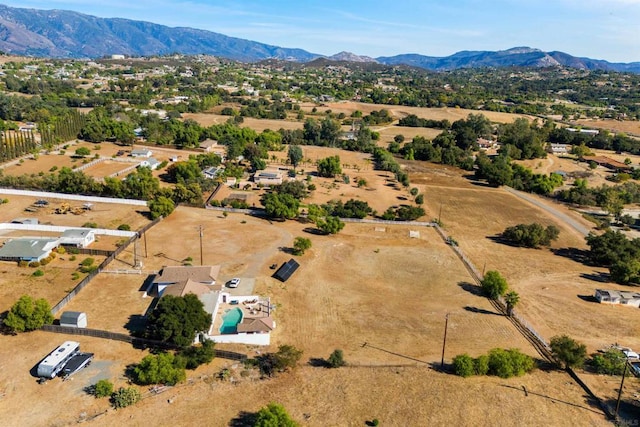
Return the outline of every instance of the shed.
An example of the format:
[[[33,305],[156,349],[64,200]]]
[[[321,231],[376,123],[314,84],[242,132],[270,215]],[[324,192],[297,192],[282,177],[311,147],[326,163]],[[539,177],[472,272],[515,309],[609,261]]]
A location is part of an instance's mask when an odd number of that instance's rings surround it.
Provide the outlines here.
[[[87,317],[85,312],[66,311],[61,314],[60,320],[60,326],[72,327],[81,328],[87,328]]]
[[[298,262],[293,259],[291,259],[285,263],[275,272],[274,277],[279,280],[283,282],[287,281],[293,273],[297,270],[299,266]]]

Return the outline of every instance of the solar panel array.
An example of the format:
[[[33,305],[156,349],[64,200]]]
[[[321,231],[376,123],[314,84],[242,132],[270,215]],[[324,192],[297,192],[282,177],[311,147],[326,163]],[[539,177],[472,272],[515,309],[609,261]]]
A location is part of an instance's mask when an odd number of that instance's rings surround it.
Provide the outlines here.
[[[299,265],[294,259],[290,259],[289,261],[285,263],[278,269],[274,275],[275,278],[283,282],[287,281],[296,270],[298,269]]]

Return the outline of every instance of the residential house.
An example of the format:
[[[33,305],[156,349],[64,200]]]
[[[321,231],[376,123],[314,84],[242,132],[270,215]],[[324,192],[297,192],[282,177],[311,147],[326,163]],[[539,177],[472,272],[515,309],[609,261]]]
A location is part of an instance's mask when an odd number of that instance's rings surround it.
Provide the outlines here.
[[[176,287],[169,294],[175,295],[183,292],[186,287],[190,287],[190,289],[196,289],[194,283],[209,285],[214,285],[220,270],[220,265],[215,266],[165,266],[154,279],[146,293],[154,297],[160,297],[172,287]],[[202,290],[205,288],[198,288]]]
[[[281,172],[269,171],[259,171],[254,174],[253,179],[256,184],[269,185],[278,185],[282,184],[283,180],[283,176]]]
[[[85,228],[78,229],[68,229],[64,231],[59,240],[59,244],[66,246],[71,246],[79,248],[84,248],[88,246],[95,241],[95,234],[94,230]]]
[[[224,167],[215,167],[211,166],[203,170],[203,174],[205,178],[212,179],[214,179],[224,171]]]
[[[160,166],[161,162],[154,158],[149,158],[144,160],[137,166],[140,167],[146,167],[152,170],[155,170]]]
[[[130,155],[133,157],[145,158],[149,158],[151,157],[153,153],[151,150],[145,148],[141,148],[139,149],[135,149],[131,151]]]
[[[571,145],[567,144],[557,144],[551,143],[550,146],[551,151],[553,154],[560,155],[568,154],[571,150]]]
[[[37,238],[26,237],[8,240],[0,249],[0,260],[9,261],[17,261],[38,262],[48,257],[51,253],[59,244],[59,239],[47,238]]]

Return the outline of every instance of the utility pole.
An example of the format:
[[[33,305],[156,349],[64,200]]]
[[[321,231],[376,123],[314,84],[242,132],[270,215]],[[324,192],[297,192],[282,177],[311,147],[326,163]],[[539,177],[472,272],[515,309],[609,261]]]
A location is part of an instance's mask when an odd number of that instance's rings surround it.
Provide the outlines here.
[[[146,230],[143,234],[144,239],[145,253],[145,258],[149,257],[148,256],[147,247],[147,245]]]
[[[440,205],[438,217],[438,225],[441,225],[441,221],[442,207],[442,202]]]
[[[448,326],[449,313],[447,313],[445,317],[445,327],[443,343],[442,351],[441,368],[442,370],[444,367],[444,360],[446,343]]]
[[[201,225],[197,228],[199,228],[200,248],[200,264],[202,267],[203,263],[203,226]]]
[[[629,362],[626,356],[627,355],[624,355],[625,359],[625,365],[624,370],[622,375],[622,379],[618,395],[617,400],[615,411],[615,415],[614,417],[617,422],[618,418],[618,415],[624,383],[628,368]]]

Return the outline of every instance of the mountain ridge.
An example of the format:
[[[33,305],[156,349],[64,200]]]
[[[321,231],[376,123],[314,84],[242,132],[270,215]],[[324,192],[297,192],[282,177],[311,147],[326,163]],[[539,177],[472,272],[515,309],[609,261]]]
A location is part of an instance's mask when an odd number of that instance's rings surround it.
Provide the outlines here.
[[[275,59],[299,62],[309,62],[322,57],[329,61],[360,63],[375,63],[387,65],[408,65],[435,71],[444,71],[462,68],[518,66],[523,67],[539,67],[562,66],[588,70],[622,71],[640,73],[640,62],[624,63],[614,63],[603,60],[576,57],[560,51],[545,52],[531,47],[516,47],[501,51],[461,51],[445,57],[437,57],[411,53],[373,58],[344,51],[328,57],[296,48],[286,48],[228,36],[215,32],[185,27],[170,27],[149,22],[117,18],[102,18],[71,11],[15,8],[0,4],[0,50],[11,54],[42,57],[65,58],[93,58],[119,54],[131,56],[146,56],[176,53],[189,55],[196,54],[207,54],[247,62]]]

